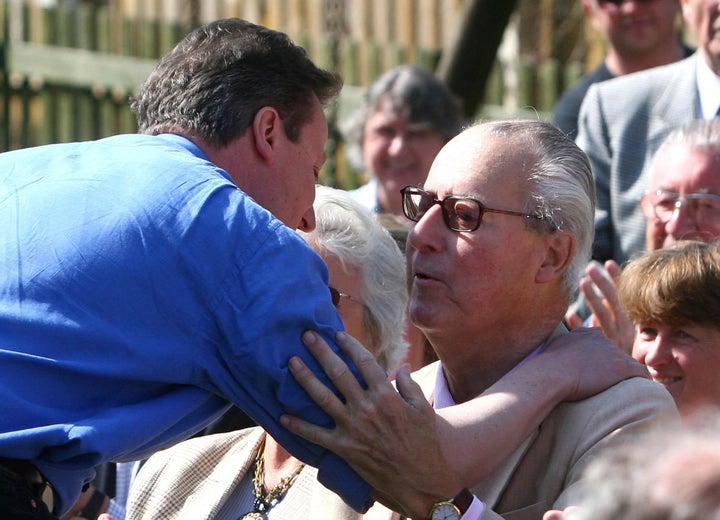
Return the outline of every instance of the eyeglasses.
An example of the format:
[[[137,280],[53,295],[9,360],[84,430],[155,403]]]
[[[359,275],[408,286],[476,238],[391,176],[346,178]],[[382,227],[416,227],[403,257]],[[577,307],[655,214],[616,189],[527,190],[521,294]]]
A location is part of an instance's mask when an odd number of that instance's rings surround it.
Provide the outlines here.
[[[403,208],[403,212],[408,219],[417,222],[436,204],[441,205],[444,222],[449,229],[460,232],[471,232],[477,229],[481,224],[483,215],[487,212],[544,220],[542,216],[512,211],[488,208],[474,198],[455,196],[447,196],[441,200],[434,197],[434,195],[417,186],[407,186],[401,189]]]
[[[654,219],[660,223],[668,223],[677,211],[684,207],[687,214],[697,225],[720,225],[720,195],[705,193],[694,193],[682,195],[674,192],[663,190],[654,190],[646,193],[641,200],[641,206],[647,218]]]
[[[597,0],[598,5],[603,6],[611,5],[615,8],[621,8],[622,4],[630,0]],[[635,2],[643,4],[650,3],[656,0],[634,0]]]
[[[350,295],[340,291],[335,288],[330,286],[329,289],[333,305],[337,307],[339,305],[341,298],[346,298],[362,305],[364,304],[361,301],[354,297]]]

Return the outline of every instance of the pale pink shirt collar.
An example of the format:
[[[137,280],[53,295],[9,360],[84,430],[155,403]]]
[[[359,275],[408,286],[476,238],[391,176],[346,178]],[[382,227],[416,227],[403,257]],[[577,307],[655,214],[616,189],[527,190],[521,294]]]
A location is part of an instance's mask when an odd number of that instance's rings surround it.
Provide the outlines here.
[[[438,362],[437,371],[433,395],[433,408],[438,409],[452,406],[456,404],[449,390],[445,376],[442,367],[442,362]],[[477,520],[481,517],[485,507],[484,503],[475,496],[471,505],[467,512],[463,515],[461,520]],[[543,343],[519,363],[515,368],[525,362],[539,354],[545,348],[545,343]]]

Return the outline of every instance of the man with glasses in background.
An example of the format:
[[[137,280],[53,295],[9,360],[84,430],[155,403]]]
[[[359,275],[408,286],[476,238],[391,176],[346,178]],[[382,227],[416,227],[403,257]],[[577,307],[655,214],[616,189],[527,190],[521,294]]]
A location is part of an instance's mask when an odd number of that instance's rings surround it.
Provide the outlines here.
[[[580,114],[577,143],[588,155],[596,182],[597,204],[593,258],[600,262],[612,259],[620,264],[644,253],[645,218],[638,203],[648,187],[649,160],[671,130],[694,119],[710,119],[716,116],[720,107],[720,32],[717,28],[720,23],[720,0],[680,0],[683,15],[688,27],[697,39],[698,51],[685,60],[606,81],[591,86],[583,102]]]
[[[404,213],[414,224],[406,241],[410,297],[408,309],[413,322],[427,337],[441,360],[417,371],[413,376],[436,409],[464,403],[514,376],[518,368],[542,351],[549,340],[568,332],[561,322],[580,273],[589,259],[593,233],[594,187],[588,159],[573,142],[550,123],[538,121],[496,121],[477,124],[450,141],[437,155],[424,186],[412,186],[402,189]],[[571,505],[569,490],[576,486],[587,463],[608,446],[620,443],[677,418],[675,407],[666,390],[645,379],[632,377],[588,399],[562,403],[551,409],[543,421],[491,475],[478,475],[484,463],[476,452],[484,437],[467,435],[442,454],[466,458],[465,470],[451,477],[455,499],[434,504],[418,502],[415,510],[401,511],[411,518],[495,519],[499,518],[540,519],[546,510]],[[373,476],[365,473],[401,432],[392,432],[390,419],[381,419],[385,409],[380,399],[373,403],[373,396],[381,394],[372,373],[363,374],[370,387],[366,392],[343,369],[339,358],[320,348],[310,348],[330,374],[347,374],[345,380],[333,379],[344,395],[344,403],[317,383],[310,372],[290,362],[290,367],[300,383],[333,417],[337,428],[329,431],[290,417],[289,429],[338,453],[373,484]],[[388,458],[412,460],[440,450],[430,434],[420,441],[396,446]],[[580,377],[571,367],[563,374],[546,374],[547,385],[562,383],[564,377]],[[343,344],[359,367],[368,365],[358,358],[359,345]],[[392,518],[389,510],[382,515],[377,504],[370,510],[372,519]],[[502,390],[494,388],[490,391],[513,394],[518,390],[509,384]],[[408,387],[401,378],[397,381],[401,394],[409,395]],[[428,489],[433,489],[433,477],[427,477]],[[380,426],[371,426],[377,414]]]
[[[564,93],[558,101],[554,109],[553,121],[560,129],[573,138],[577,137],[578,119],[581,104],[589,88],[592,84],[627,74],[677,61],[690,55],[693,51],[681,42],[679,16],[680,10],[679,0],[582,0],[583,9],[593,27],[601,36],[605,42],[606,56],[599,66],[581,78],[578,83]]]
[[[649,186],[639,205],[645,218],[646,246],[649,252],[669,246],[680,240],[697,240],[708,242],[720,239],[720,118],[709,120],[694,120],[676,129],[667,136],[652,159],[649,169]],[[602,327],[604,333],[629,354],[632,349],[635,333],[633,323],[620,308],[617,297],[616,282],[621,272],[621,267],[616,261],[608,260],[603,267],[595,265],[587,269],[587,274],[580,282],[580,288],[592,313],[589,324]]]

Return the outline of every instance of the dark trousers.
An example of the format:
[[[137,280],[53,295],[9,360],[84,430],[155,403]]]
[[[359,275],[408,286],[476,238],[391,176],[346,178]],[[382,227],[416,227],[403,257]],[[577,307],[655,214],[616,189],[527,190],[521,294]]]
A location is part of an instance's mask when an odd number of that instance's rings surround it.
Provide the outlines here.
[[[58,517],[52,514],[43,500],[43,494],[47,489],[47,483],[42,479],[38,481],[29,477],[24,471],[20,471],[11,464],[5,464],[0,459],[0,518],[11,520],[58,520]]]

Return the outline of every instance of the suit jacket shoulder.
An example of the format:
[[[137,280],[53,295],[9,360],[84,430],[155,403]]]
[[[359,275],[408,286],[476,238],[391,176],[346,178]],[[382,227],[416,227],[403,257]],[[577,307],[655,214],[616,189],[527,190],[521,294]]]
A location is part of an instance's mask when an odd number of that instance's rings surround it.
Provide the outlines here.
[[[586,465],[607,447],[645,432],[652,428],[675,422],[679,419],[673,400],[663,387],[647,379],[633,378],[622,382],[590,398],[581,401],[562,403],[553,410],[534,433],[492,474],[471,489],[486,506],[482,520],[503,518],[515,520],[538,519],[550,508],[562,508],[576,503],[575,492]],[[414,372],[413,376],[427,396],[433,392],[437,363]]]
[[[582,104],[578,124],[577,144],[588,156],[595,179],[596,190],[595,239],[592,257],[601,262],[611,258],[621,263],[645,251],[645,220],[638,203],[647,187],[647,169],[650,159],[666,135],[674,128],[694,118],[698,104],[695,69],[699,57],[698,53],[675,63],[619,77],[591,86]]]

